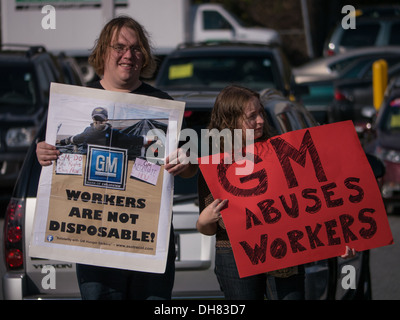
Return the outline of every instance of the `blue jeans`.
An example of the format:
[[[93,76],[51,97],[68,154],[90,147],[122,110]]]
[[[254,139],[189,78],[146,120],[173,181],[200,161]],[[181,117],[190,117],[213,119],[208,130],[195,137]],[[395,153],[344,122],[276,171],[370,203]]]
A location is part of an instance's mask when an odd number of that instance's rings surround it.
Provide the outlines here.
[[[78,282],[81,294],[83,300],[159,300],[163,299],[170,300],[174,283],[175,269],[175,248],[173,231],[171,231],[171,236],[169,246],[169,250],[166,270],[164,274],[160,274],[134,271],[103,267],[78,264],[76,265]]]
[[[295,275],[285,278],[274,277],[266,274],[262,274],[241,278],[239,276],[233,254],[232,249],[228,248],[216,248],[215,272],[222,291],[223,291],[226,299],[231,300],[264,300],[266,296],[270,300],[304,300],[305,296],[305,275],[303,266],[299,266],[299,273]]]

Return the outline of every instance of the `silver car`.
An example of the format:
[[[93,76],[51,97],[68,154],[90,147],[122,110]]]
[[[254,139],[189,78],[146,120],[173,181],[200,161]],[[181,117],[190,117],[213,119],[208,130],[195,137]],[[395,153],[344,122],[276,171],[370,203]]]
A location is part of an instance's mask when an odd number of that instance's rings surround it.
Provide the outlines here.
[[[349,51],[355,49],[365,47],[396,46],[400,45],[400,39],[399,35],[400,25],[400,18],[399,7],[396,11],[393,7],[390,15],[383,15],[376,11],[356,17],[355,24],[355,28],[344,28],[341,23],[338,24],[326,44],[323,52],[324,56],[331,56]]]
[[[398,55],[400,54],[400,46],[383,46],[381,47],[367,47],[356,49],[340,54],[334,56],[319,58],[313,60],[298,67],[292,69],[294,80],[296,84],[302,84],[316,81],[333,80],[337,78],[342,70],[343,70],[352,63],[361,58],[375,57],[378,59],[383,55],[389,56],[389,54]]]

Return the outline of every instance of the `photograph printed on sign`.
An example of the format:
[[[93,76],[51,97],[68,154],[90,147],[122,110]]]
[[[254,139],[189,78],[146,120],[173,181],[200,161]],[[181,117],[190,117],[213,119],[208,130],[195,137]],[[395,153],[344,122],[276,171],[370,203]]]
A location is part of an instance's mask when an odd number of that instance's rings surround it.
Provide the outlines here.
[[[174,132],[177,123],[179,128],[183,117],[184,104],[155,98],[143,97],[131,94],[111,93],[101,90],[62,85],[52,85],[46,136],[46,141],[56,146],[62,154],[52,166],[42,168],[32,240],[31,251],[36,257],[59,259],[72,262],[89,263],[136,270],[162,270],[165,261],[170,230],[168,226],[171,219],[173,180],[164,169],[164,159],[169,147],[170,122],[174,121]],[[153,260],[152,266],[145,256],[161,261],[158,266]]]
[[[99,103],[94,107],[89,107],[90,102],[75,101],[73,105],[81,112],[86,112],[92,118],[85,127],[81,127],[82,121],[72,123],[67,119],[61,121],[57,128],[56,145],[64,156],[62,160],[63,164],[56,166],[51,192],[46,240],[55,243],[65,243],[121,251],[130,251],[148,254],[155,254],[156,235],[158,226],[162,181],[162,171],[155,178],[155,183],[149,185],[142,179],[131,179],[127,177],[133,168],[145,170],[146,166],[139,166],[134,163],[145,161],[146,148],[152,148],[155,141],[148,141],[147,135],[148,131],[155,128],[160,129],[166,134],[168,125],[168,119],[129,119],[136,116],[137,112],[134,107],[115,104],[110,106]],[[73,167],[82,167],[81,174],[77,174]],[[126,193],[121,191],[131,191]]]

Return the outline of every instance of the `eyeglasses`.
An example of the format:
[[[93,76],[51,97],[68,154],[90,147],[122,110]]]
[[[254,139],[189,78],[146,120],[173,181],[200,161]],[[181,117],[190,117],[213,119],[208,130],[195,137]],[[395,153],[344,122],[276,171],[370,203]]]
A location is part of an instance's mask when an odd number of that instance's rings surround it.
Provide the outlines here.
[[[121,55],[125,54],[129,49],[132,54],[140,54],[142,53],[140,49],[140,47],[136,46],[130,46],[130,47],[122,45],[110,45],[110,47],[114,49],[119,55]]]

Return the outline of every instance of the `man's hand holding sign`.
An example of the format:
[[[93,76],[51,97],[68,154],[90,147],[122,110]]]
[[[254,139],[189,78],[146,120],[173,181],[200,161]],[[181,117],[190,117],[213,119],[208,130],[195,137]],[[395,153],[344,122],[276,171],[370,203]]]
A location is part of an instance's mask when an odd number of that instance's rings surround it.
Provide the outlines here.
[[[228,204],[221,212],[232,246],[239,274],[243,277],[337,256],[355,254],[350,248],[360,251],[391,244],[393,240],[380,192],[370,166],[360,144],[352,123],[350,121],[290,132],[254,145],[254,168],[251,174],[243,176],[237,175],[235,169],[241,166],[237,163],[224,164],[222,153],[220,164],[203,164],[212,162],[210,157],[200,159],[200,168],[214,199],[228,199]]]

